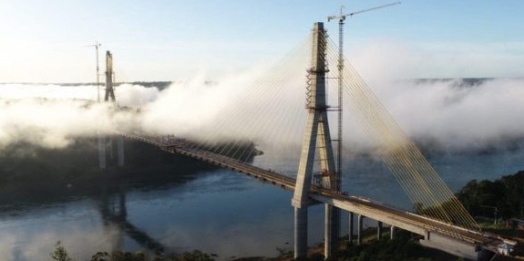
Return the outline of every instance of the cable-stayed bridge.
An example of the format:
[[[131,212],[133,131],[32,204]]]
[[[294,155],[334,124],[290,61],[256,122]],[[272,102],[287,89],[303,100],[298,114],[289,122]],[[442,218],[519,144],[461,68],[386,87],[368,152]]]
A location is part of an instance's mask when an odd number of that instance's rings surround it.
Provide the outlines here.
[[[366,217],[390,225],[390,231],[392,238],[396,228],[406,230],[422,236],[428,245],[446,251],[454,251],[446,247],[458,247],[468,258],[472,258],[465,250],[477,252],[483,248],[487,250],[495,252],[502,240],[494,235],[486,234],[479,231],[467,229],[451,224],[396,208],[391,206],[354,196],[351,196],[313,184],[311,188],[311,201],[328,204],[349,212],[358,214],[357,244],[362,244],[362,218]],[[226,156],[204,149],[199,146],[188,141],[172,137],[158,136],[159,137],[136,134],[120,134],[129,139],[145,142],[157,147],[169,153],[183,155],[203,161],[224,168],[230,169],[262,181],[291,191],[295,191],[296,180],[280,173],[254,166],[244,161]],[[431,238],[446,241],[441,245],[432,245]]]
[[[212,130],[203,134],[187,133],[187,137],[183,135],[159,135],[121,130],[116,133],[120,136],[148,143],[170,153],[183,155],[242,173],[268,183],[293,191],[292,205],[295,209],[294,252],[296,258],[306,257],[307,253],[308,206],[320,203],[325,205],[324,239],[326,258],[332,254],[341,233],[340,210],[350,212],[349,234],[353,235],[353,218],[357,214],[357,243],[361,244],[362,220],[365,217],[378,221],[378,236],[382,235],[382,224],[390,224],[390,235],[394,235],[395,229],[402,229],[420,235],[422,244],[470,259],[480,260],[489,257],[489,252],[496,253],[498,245],[504,242],[500,237],[482,232],[476,222],[457,199],[416,147],[396,123],[376,96],[353,68],[349,66],[337,79],[343,79],[344,92],[356,117],[377,148],[377,152],[411,201],[417,213],[413,213],[387,205],[343,193],[341,169],[335,169],[335,155],[331,136],[328,112],[335,108],[328,105],[329,64],[338,64],[333,58],[337,51],[329,41],[322,23],[316,23],[308,40],[310,64],[307,68],[306,87],[306,116],[302,143],[296,176],[281,172],[277,169],[257,165],[252,162],[259,152],[251,146],[243,146],[239,139],[221,143],[217,142],[218,132],[223,129],[231,131],[259,123],[265,124],[265,118],[255,114],[230,122],[231,115],[218,115]],[[107,68],[106,100],[115,100],[112,81],[112,57],[108,53]],[[106,166],[104,137],[100,136],[100,166]],[[260,110],[271,110],[272,103],[265,102]],[[271,101],[281,100],[282,96],[274,95]],[[118,142],[119,152],[122,152],[123,142]],[[281,134],[269,136],[282,140]],[[123,153],[117,153],[121,159],[123,165]],[[279,118],[278,111],[271,117]]]

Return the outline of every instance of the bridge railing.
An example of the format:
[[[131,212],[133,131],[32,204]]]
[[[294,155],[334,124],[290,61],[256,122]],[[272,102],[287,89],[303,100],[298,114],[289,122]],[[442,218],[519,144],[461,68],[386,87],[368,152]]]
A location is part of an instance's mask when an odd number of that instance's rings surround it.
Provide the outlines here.
[[[222,167],[234,170],[256,178],[263,182],[271,183],[286,189],[293,190],[295,185],[295,179],[273,171],[260,168],[239,160],[235,159],[206,150],[200,149],[190,141],[172,136],[157,136],[138,133],[117,133],[128,138],[144,142],[160,148],[170,153],[185,155],[194,158]],[[382,203],[346,195],[340,192],[327,189],[313,184],[310,189],[312,193],[340,200],[353,202],[365,208],[375,208],[379,206],[391,214],[396,214],[399,218],[408,216],[409,222],[416,223],[417,226],[429,232],[434,232],[467,242],[475,244],[482,244],[491,250],[500,240],[481,232],[469,230],[452,224],[426,217],[390,206]]]

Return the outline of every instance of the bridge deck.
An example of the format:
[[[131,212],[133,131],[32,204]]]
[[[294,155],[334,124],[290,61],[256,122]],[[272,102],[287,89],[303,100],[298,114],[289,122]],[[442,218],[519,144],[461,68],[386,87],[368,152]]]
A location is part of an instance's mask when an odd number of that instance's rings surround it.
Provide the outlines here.
[[[455,239],[473,244],[481,245],[485,248],[492,251],[496,251],[497,247],[502,241],[501,239],[488,234],[470,230],[432,219],[369,200],[343,194],[313,185],[311,188],[311,198],[320,202],[330,204],[344,210],[363,215],[364,216],[420,235],[425,237],[432,233],[436,233],[448,236]],[[295,186],[295,179],[276,172],[263,169],[232,158],[196,148],[196,146],[191,146],[186,140],[179,140],[163,139],[158,137],[128,134],[120,134],[125,137],[154,145],[169,153],[184,155],[224,168],[230,169],[247,175],[255,178],[263,182],[269,183],[282,188],[293,191]]]

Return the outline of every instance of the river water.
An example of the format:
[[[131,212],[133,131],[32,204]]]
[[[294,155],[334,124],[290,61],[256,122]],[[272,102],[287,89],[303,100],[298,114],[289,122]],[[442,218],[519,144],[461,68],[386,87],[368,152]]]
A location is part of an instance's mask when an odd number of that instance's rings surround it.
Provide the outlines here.
[[[152,252],[151,248],[160,244],[167,252],[177,253],[198,249],[211,254],[220,260],[228,260],[234,257],[251,256],[276,256],[282,250],[292,250],[293,238],[293,210],[290,204],[292,193],[228,170],[214,169],[195,170],[178,175],[176,168],[161,175],[152,175],[148,166],[133,170],[141,175],[140,181],[124,179],[91,189],[96,192],[85,193],[85,188],[67,183],[46,189],[27,187],[4,187],[0,217],[0,256],[6,261],[45,260],[58,241],[78,260],[86,260],[97,251],[117,249]],[[493,151],[489,153],[465,154],[441,154],[430,157],[430,161],[449,186],[455,191],[472,179],[492,179],[524,169],[524,149],[515,149],[510,151]],[[370,158],[359,157],[347,160],[344,165],[344,189],[349,193],[409,209],[410,205],[394,179],[383,164]],[[322,241],[322,206],[312,206],[310,210],[309,243],[314,244]],[[343,228],[343,234],[347,233],[347,228]]]

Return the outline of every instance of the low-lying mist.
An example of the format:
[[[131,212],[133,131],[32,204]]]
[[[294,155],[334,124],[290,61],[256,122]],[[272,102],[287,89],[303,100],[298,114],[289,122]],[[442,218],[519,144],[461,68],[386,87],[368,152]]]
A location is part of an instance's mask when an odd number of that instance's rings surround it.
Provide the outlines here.
[[[109,103],[96,103],[96,86],[71,86],[28,84],[0,84],[0,150],[13,143],[21,141],[48,148],[62,148],[69,145],[77,137],[94,136],[98,133],[110,133],[116,130],[147,132],[157,134],[172,134],[209,140],[217,138],[248,139],[267,146],[298,146],[301,142],[306,115],[305,102],[305,71],[296,74],[290,84],[276,83],[253,84],[262,73],[259,68],[252,72],[228,76],[213,82],[207,81],[205,77],[197,77],[191,81],[174,83],[164,89],[139,85],[123,84],[116,87],[117,104],[126,109],[117,109]],[[523,119],[524,105],[520,100],[524,95],[524,79],[485,79],[471,82],[461,79],[436,79],[432,80],[394,80],[371,87],[407,134],[425,148],[452,151],[479,151],[491,148],[510,148],[517,145],[524,137]],[[356,124],[350,112],[345,112],[344,139],[346,148],[356,152],[373,146]],[[331,114],[332,134],[336,135],[335,114]],[[336,98],[332,90],[329,94],[330,101]],[[330,81],[330,88],[337,86]]]
[[[522,123],[524,112],[524,105],[520,100],[524,95],[524,79],[488,79],[475,81],[464,79],[449,79],[449,80],[417,81],[399,81],[377,91],[390,112],[410,137],[427,146],[436,146],[446,150],[483,150],[491,148],[509,148],[524,140],[524,129]]]

